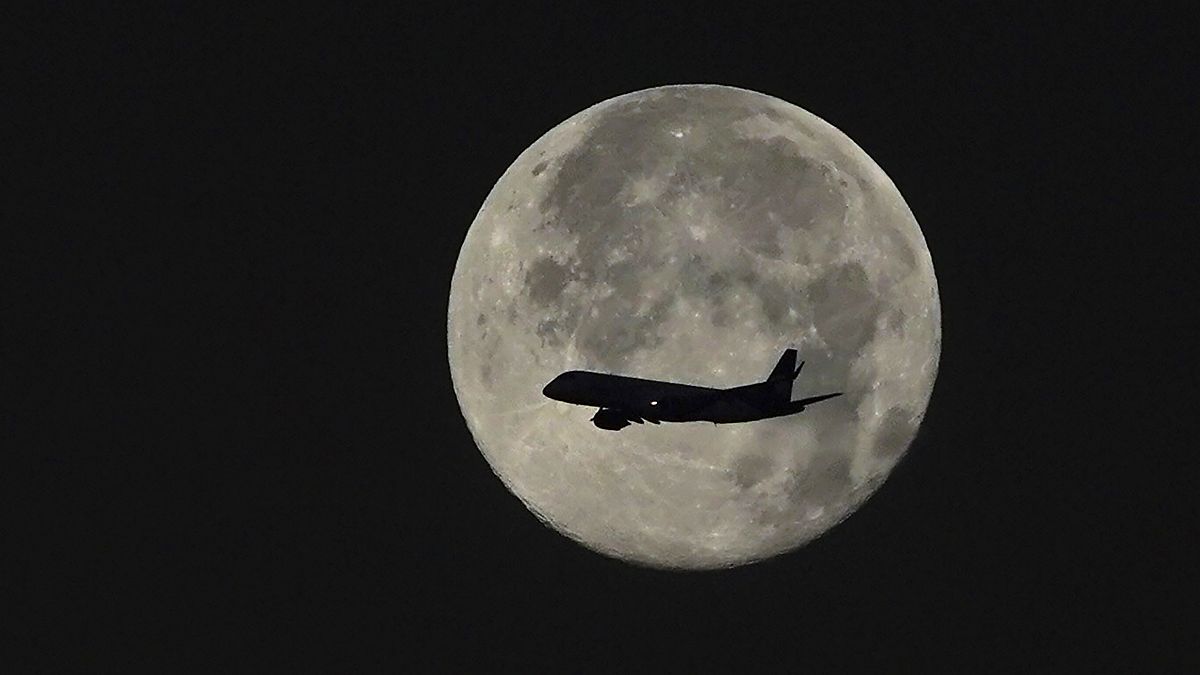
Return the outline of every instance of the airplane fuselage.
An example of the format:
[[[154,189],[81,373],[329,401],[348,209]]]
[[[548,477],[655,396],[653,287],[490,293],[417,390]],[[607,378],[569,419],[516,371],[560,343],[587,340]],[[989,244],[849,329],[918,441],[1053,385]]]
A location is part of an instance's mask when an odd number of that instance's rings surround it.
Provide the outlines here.
[[[702,421],[719,424],[747,422],[793,414],[804,410],[807,405],[835,397],[841,393],[826,394],[795,401],[791,401],[792,385],[804,364],[796,365],[796,350],[787,348],[765,381],[724,389],[578,370],[567,371],[556,377],[544,387],[543,394],[549,398],[567,403],[598,408],[591,421],[599,428],[617,432],[631,423],[690,422]]]
[[[711,388],[584,371],[569,371],[559,375],[542,392],[551,399],[573,404],[619,410],[652,422],[675,422],[704,421],[721,424],[753,421],[791,414],[804,410],[803,402],[777,401],[771,383],[761,382],[725,389]]]

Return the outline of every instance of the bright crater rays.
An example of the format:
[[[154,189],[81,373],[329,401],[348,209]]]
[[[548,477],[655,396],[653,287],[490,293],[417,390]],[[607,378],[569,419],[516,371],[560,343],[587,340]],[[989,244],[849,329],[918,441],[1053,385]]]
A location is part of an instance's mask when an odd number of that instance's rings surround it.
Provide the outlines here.
[[[878,166],[844,134],[812,114],[774,97],[725,86],[684,85],[635,92],[599,103],[553,128],[522,153],[494,186],[468,232],[452,279],[448,323],[449,358],[454,387],[470,430],[492,470],[542,521],[593,550],[640,564],[673,568],[711,568],[744,564],[796,548],[844,519],[875,490],[910,445],[929,401],[940,355],[940,307],[932,262],[920,229],[897,189]],[[616,433],[598,429],[588,421],[596,410],[551,401],[540,394],[547,382],[565,370],[582,369],[718,387],[761,381],[789,345],[808,362],[792,394],[796,398],[834,390],[846,394],[792,416],[748,423],[635,425]]]

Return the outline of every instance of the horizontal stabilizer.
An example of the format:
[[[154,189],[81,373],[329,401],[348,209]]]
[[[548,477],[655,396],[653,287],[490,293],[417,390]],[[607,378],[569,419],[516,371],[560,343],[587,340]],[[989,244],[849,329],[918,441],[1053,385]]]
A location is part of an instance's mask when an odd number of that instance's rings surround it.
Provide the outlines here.
[[[797,404],[803,407],[815,403],[830,399],[842,395],[842,391],[841,392],[833,393],[816,396],[795,401],[794,404]]]

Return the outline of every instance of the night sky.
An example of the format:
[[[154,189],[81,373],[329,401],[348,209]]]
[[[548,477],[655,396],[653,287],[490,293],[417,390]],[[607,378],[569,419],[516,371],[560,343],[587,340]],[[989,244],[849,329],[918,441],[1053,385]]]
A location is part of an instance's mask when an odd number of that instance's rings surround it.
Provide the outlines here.
[[[741,10],[587,8],[580,11],[334,5],[321,8],[67,10],[5,19],[7,103],[4,232],[0,330],[10,401],[4,412],[4,529],[5,671],[326,672],[733,670],[1035,672],[1183,670],[1196,656],[1196,564],[1184,562],[1197,533],[1195,442],[1181,428],[1195,413],[1193,260],[1186,244],[1196,226],[1196,43],[1181,15],[1093,7],[1084,15],[1035,7],[980,13],[802,7],[791,16]],[[772,94],[825,118],[862,146],[896,183],[922,227],[938,275],[943,321],[942,363],[923,427],[907,456],[859,511],[807,547],[767,562],[722,572],[674,573],[639,568],[592,553],[544,526],[496,479],[471,439],[452,391],[445,344],[449,283],[464,234],[494,182],[523,149],[558,122],[606,97],[675,82],[727,84]]]

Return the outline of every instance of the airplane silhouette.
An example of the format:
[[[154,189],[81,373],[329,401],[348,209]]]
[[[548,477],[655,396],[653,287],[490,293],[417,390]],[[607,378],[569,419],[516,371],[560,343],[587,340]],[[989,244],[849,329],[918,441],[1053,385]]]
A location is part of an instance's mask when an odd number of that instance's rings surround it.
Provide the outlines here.
[[[796,366],[796,350],[787,348],[765,381],[726,389],[712,388],[578,370],[563,372],[543,388],[544,396],[562,402],[599,408],[591,420],[596,427],[617,432],[633,422],[644,423],[707,421],[717,424],[745,422],[789,415],[803,411],[806,406],[838,396],[841,392],[820,395],[791,402],[791,387],[805,363]]]

